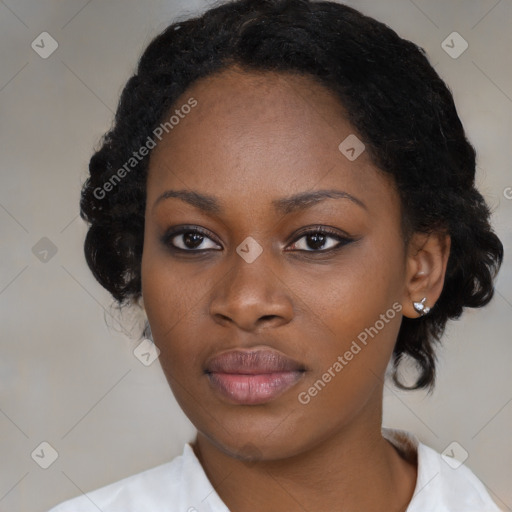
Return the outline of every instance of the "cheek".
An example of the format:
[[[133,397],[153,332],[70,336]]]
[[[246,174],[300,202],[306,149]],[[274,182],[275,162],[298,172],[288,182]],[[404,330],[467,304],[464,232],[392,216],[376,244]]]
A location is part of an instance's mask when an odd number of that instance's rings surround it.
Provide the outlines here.
[[[351,253],[347,251],[337,264],[322,276],[304,274],[301,280],[301,290],[296,292],[303,296],[309,307],[309,319],[323,335],[315,336],[306,356],[312,363],[312,370],[308,385],[320,379],[329,382],[328,386],[331,392],[323,393],[323,400],[359,400],[383,375],[391,357],[401,322],[401,288],[403,276],[402,256],[399,238],[367,237],[362,244]]]
[[[389,311],[389,317],[395,316],[396,308],[392,305],[401,299],[401,294],[405,261],[400,250],[401,241],[398,237],[367,236],[346,250],[333,264],[313,272],[303,271],[300,278],[300,287],[292,286],[294,280],[293,275],[289,275],[289,282],[295,293],[309,309],[311,318],[320,327],[324,327],[334,340],[340,339],[345,340],[354,338],[366,328],[371,326],[384,314]]]
[[[180,335],[185,330],[191,331],[190,325],[194,325],[194,316],[199,305],[199,299],[204,291],[205,282],[194,278],[186,272],[177,272],[175,266],[163,249],[146,244],[141,262],[142,292],[146,311],[155,343],[163,355],[169,351],[180,351],[180,345],[177,341],[182,339]]]

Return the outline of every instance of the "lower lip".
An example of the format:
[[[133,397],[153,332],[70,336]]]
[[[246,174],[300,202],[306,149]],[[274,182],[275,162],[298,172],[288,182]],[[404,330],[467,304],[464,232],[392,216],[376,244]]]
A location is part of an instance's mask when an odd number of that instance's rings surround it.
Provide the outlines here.
[[[301,378],[304,372],[300,371],[290,371],[288,372],[280,372],[265,374],[260,374],[250,375],[246,374],[210,373],[208,375],[210,383],[212,387],[233,403],[250,405],[266,403],[274,399],[295,385]]]

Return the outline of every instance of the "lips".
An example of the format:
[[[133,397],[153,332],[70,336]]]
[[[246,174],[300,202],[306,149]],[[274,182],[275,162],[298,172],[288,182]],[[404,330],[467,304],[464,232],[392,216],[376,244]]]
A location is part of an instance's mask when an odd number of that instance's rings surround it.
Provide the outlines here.
[[[221,353],[207,361],[205,373],[207,374],[211,387],[224,398],[233,403],[251,405],[266,403],[276,398],[295,385],[304,375],[305,367],[296,361],[275,350],[265,349],[256,349],[244,350],[238,349]]]

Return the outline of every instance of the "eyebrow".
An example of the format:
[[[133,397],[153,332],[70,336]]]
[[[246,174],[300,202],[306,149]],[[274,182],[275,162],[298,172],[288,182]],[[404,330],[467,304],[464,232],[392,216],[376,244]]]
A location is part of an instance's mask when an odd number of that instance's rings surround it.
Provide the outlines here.
[[[293,212],[306,209],[326,199],[347,199],[351,201],[364,209],[368,209],[364,202],[349,193],[343,191],[332,189],[327,190],[320,190],[309,192],[305,192],[272,201],[272,204],[276,212],[283,214],[289,214]],[[153,205],[153,209],[162,201],[169,198],[177,198],[209,214],[219,215],[224,211],[218,199],[213,196],[185,190],[168,190],[159,196]]]

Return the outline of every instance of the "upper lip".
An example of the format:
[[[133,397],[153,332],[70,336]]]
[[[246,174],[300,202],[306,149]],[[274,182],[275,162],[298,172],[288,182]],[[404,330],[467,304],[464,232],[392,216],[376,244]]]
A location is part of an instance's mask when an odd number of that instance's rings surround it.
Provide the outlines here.
[[[206,364],[206,373],[215,373],[242,374],[251,375],[277,373],[278,372],[305,371],[305,367],[298,362],[286,356],[277,350],[265,348],[253,349],[234,349],[222,352],[209,359]]]

